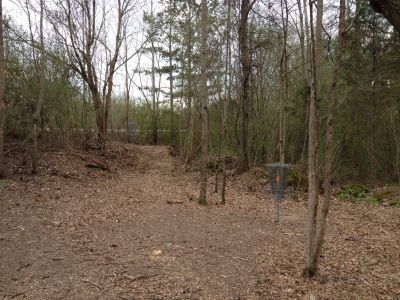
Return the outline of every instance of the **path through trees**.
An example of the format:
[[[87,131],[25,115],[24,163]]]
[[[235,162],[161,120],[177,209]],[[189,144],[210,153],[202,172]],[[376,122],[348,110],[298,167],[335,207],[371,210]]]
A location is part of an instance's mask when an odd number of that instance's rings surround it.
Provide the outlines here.
[[[398,233],[400,212],[397,208],[337,201],[333,200],[326,239],[326,254],[321,261],[322,274],[315,280],[306,280],[300,276],[304,265],[303,251],[305,240],[305,202],[285,201],[281,226],[274,225],[274,204],[272,199],[265,199],[261,188],[264,181],[249,192],[247,174],[235,177],[229,176],[226,205],[220,205],[220,195],[212,194],[213,184],[211,177],[208,184],[208,206],[198,206],[197,199],[199,173],[185,173],[183,165],[170,155],[169,147],[124,145],[117,149],[125,155],[116,158],[114,153],[108,154],[111,172],[86,168],[82,160],[65,152],[44,153],[46,164],[40,171],[40,176],[22,176],[8,179],[0,189],[1,206],[0,215],[0,295],[5,298],[54,299],[58,298],[87,299],[177,298],[182,299],[286,299],[291,298],[310,299],[310,295],[320,298],[377,298],[383,294],[394,298],[399,294],[400,242]],[[87,178],[83,184],[80,178]]]

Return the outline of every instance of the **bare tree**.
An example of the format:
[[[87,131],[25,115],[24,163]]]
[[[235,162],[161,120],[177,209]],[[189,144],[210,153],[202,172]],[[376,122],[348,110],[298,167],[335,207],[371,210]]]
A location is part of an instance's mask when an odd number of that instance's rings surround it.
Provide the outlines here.
[[[318,87],[318,81],[317,73],[320,68],[319,65],[320,59],[316,57],[321,55],[321,46],[322,32],[322,24],[323,0],[317,0],[317,18],[316,29],[313,25],[313,11],[314,1],[310,0],[309,5],[310,9],[311,37],[311,43],[312,47],[311,56],[311,94],[309,106],[309,132],[308,155],[308,205],[307,236],[305,253],[306,263],[304,271],[304,276],[311,277],[317,273],[314,264],[314,256],[316,227],[316,220],[318,208],[317,172],[317,158],[316,154],[317,142],[317,134],[316,130],[317,122],[317,112],[316,103]]]
[[[155,52],[154,29],[155,31],[154,22],[155,22],[154,17],[154,13],[153,0],[151,0],[150,7],[150,36],[151,68],[151,88],[152,110],[152,141],[155,146],[158,142],[158,99],[156,91],[156,87],[155,78],[156,74],[155,63]]]
[[[102,8],[96,0],[55,0],[55,10],[49,11],[49,18],[58,37],[62,41],[67,53],[69,60],[69,67],[73,69],[87,84],[91,94],[93,104],[95,109],[99,140],[103,145],[106,137],[108,121],[113,87],[113,80],[116,69],[121,66],[116,64],[118,63],[120,50],[124,39],[123,34],[128,31],[122,29],[128,25],[128,21],[135,10],[138,0],[118,0],[113,11],[114,5],[107,7],[104,1]],[[115,32],[113,36],[114,44],[109,48],[107,40],[111,35]],[[115,23],[111,23],[115,19]]]
[[[305,80],[308,76],[307,75],[306,57],[305,30],[305,24],[304,19],[306,16],[304,15],[303,8],[301,2],[301,0],[297,0],[297,4],[299,16],[300,29],[299,36],[301,49],[302,67],[302,71]]]
[[[39,27],[40,43],[40,66],[39,93],[37,106],[33,118],[33,140],[32,163],[32,173],[35,174],[37,173],[37,158],[38,154],[37,145],[37,139],[38,127],[40,123],[40,118],[42,106],[43,106],[45,90],[45,71],[46,59],[44,41],[44,30],[43,26],[44,16],[44,0],[40,0],[40,23]]]
[[[0,178],[4,177],[6,172],[5,167],[4,141],[4,133],[5,115],[6,111],[5,94],[5,68],[4,55],[3,32],[3,9],[2,0],[0,0]]]
[[[130,140],[130,128],[129,123],[130,103],[130,98],[132,83],[132,79],[128,66],[128,43],[126,37],[126,33],[125,36],[124,53],[125,57],[124,62],[125,82],[125,102],[126,106],[125,111],[125,127],[126,133],[125,131],[126,137],[125,136],[126,140],[128,143]]]
[[[281,14],[283,34],[283,40],[282,51],[280,61],[280,75],[280,96],[279,94],[280,102],[280,111],[279,134],[279,148],[280,162],[283,163],[285,162],[285,153],[286,131],[286,109],[288,98],[288,55],[287,51],[288,29],[289,10],[288,7],[287,0],[281,0]]]
[[[185,54],[187,62],[182,58],[182,62],[185,64],[186,74],[186,81],[187,85],[186,89],[187,109],[187,122],[188,132],[186,140],[185,153],[185,163],[187,166],[192,157],[193,148],[194,128],[194,124],[195,118],[193,100],[193,65],[192,67],[193,55],[193,46],[192,35],[193,35],[191,22],[193,17],[192,14],[192,1],[188,1],[187,9],[186,22],[187,28],[186,41],[186,45]]]
[[[169,6],[168,23],[169,27],[168,38],[168,52],[169,70],[168,68],[169,74],[169,82],[170,112],[171,116],[170,123],[170,133],[171,143],[174,144],[176,139],[175,127],[174,104],[174,85],[173,80],[174,82],[173,73],[173,47],[172,49],[173,43],[172,29],[173,25],[173,16],[172,14],[175,3],[174,0],[169,0]]]
[[[329,92],[327,115],[327,127],[325,151],[324,180],[324,199],[321,211],[318,214],[318,195],[315,189],[316,185],[315,179],[316,163],[315,143],[316,135],[315,124],[313,124],[316,114],[315,101],[317,92],[316,79],[316,63],[319,62],[313,58],[319,54],[316,51],[321,40],[317,35],[314,40],[314,29],[311,27],[312,41],[313,46],[312,55],[312,84],[310,110],[310,126],[309,130],[310,134],[309,151],[309,196],[308,219],[308,237],[306,249],[306,267],[303,273],[309,277],[315,276],[318,272],[320,258],[326,230],[326,221],[329,211],[331,200],[331,185],[333,153],[333,129],[334,107],[336,99],[337,89],[337,78],[341,63],[343,44],[343,37],[345,33],[345,0],[340,0],[339,17],[339,27],[335,57],[335,61],[332,74],[331,86]],[[322,25],[322,15],[316,18],[321,23],[317,23],[317,27]],[[322,14],[322,9],[318,9],[317,13]],[[310,17],[312,17],[312,8],[310,8]]]
[[[238,168],[238,173],[243,173],[249,169],[248,150],[248,132],[249,112],[250,90],[251,60],[249,41],[248,19],[250,11],[256,0],[253,0],[250,4],[250,0],[242,0],[240,8],[239,37],[239,47],[241,68],[242,72],[241,83],[241,96],[240,107],[241,113],[240,136],[240,152]]]
[[[207,176],[208,154],[208,98],[207,75],[207,33],[208,13],[207,0],[202,0],[201,5],[201,54],[200,58],[201,72],[201,104],[202,130],[201,141],[202,145],[201,166],[201,180],[200,187],[199,204],[206,204],[207,194]]]
[[[221,201],[224,205],[226,201],[226,179],[227,175],[226,168],[227,168],[226,163],[228,136],[227,122],[228,112],[228,101],[231,97],[231,87],[230,83],[231,71],[231,17],[231,0],[227,0],[228,2],[227,20],[226,35],[226,50],[224,82],[224,92],[222,112],[222,149],[223,153],[222,168],[222,178],[221,197]]]
[[[345,31],[345,0],[340,0],[339,17],[339,32],[338,34],[334,68],[333,69],[331,85],[329,92],[327,118],[327,127],[325,151],[324,180],[324,200],[318,222],[318,229],[317,227],[314,255],[314,260],[313,267],[317,272],[318,268],[326,229],[326,223],[331,201],[331,190],[332,166],[334,154],[333,143],[333,129],[334,109],[337,91],[337,80],[338,72],[341,66],[342,51],[343,45],[343,38]]]

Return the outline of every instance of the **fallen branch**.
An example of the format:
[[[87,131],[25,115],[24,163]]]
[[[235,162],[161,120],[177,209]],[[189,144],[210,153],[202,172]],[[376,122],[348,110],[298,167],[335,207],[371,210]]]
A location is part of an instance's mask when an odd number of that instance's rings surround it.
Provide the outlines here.
[[[131,280],[132,281],[140,280],[142,279],[146,279],[158,276],[159,275],[161,274],[152,274],[150,275],[142,275],[135,277],[129,276],[127,275],[123,275],[123,277]]]
[[[183,201],[177,201],[167,200],[166,203],[169,204],[182,204],[185,202]]]
[[[104,289],[99,285],[88,280],[82,280],[83,282],[88,283],[97,288],[100,290]]]
[[[110,171],[110,170],[109,166],[98,161],[90,161],[92,162],[88,162],[85,166],[89,168],[97,168],[103,170]]]
[[[110,171],[110,169],[109,165],[105,162],[99,160],[93,157],[85,156],[81,154],[73,152],[69,152],[70,155],[81,159],[82,160],[86,162],[86,164],[85,166],[89,168],[96,168],[108,171]]]
[[[9,296],[12,300],[13,299],[17,297],[25,294],[25,292],[21,292],[11,295],[7,295],[7,294],[3,296],[5,297]]]
[[[12,148],[5,151],[4,154],[6,156],[16,150],[22,148],[22,146],[24,146],[28,140],[29,139],[26,139],[20,143],[17,143],[15,144],[16,146]]]

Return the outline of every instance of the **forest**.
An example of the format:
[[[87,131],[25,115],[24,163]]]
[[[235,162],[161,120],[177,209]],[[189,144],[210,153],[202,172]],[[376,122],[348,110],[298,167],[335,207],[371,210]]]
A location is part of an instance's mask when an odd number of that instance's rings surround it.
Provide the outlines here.
[[[0,296],[7,299],[399,299],[400,289],[400,0],[65,0],[0,0]],[[270,165],[287,168],[287,173],[274,176]],[[284,191],[282,200],[273,184],[282,183]]]

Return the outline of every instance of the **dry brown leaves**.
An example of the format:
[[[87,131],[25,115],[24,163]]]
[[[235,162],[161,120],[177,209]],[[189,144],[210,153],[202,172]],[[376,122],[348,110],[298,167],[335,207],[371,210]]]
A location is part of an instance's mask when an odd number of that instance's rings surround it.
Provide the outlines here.
[[[87,168],[86,161],[65,151],[44,153],[41,158],[40,175],[30,176],[28,164],[23,166],[18,156],[9,166],[11,176],[0,185],[1,206],[0,235],[0,295],[5,299],[278,299],[398,299],[400,294],[400,212],[397,206],[374,206],[369,204],[335,200],[329,218],[328,230],[322,259],[320,276],[311,280],[301,278],[305,232],[305,195],[301,195],[296,202],[291,195],[282,203],[282,225],[274,225],[274,202],[270,193],[264,189],[266,181],[262,169],[257,169],[238,177],[230,171],[226,206],[220,205],[220,193],[214,193],[214,176],[209,177],[208,207],[197,206],[198,173],[187,173],[168,147],[136,146],[112,143],[102,155],[95,150],[79,153],[86,157],[98,159],[110,166],[110,171]]]

